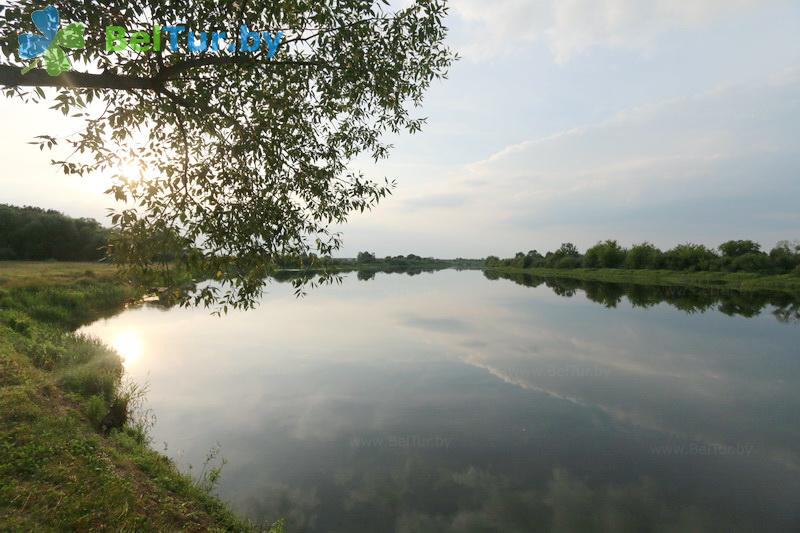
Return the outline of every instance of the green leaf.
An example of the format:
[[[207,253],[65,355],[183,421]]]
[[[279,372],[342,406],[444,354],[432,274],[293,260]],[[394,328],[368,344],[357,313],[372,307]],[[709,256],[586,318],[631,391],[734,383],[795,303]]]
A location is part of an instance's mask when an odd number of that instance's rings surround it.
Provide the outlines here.
[[[72,23],[58,31],[55,40],[56,46],[73,49],[79,49],[85,47],[84,30],[84,26],[80,23]]]
[[[22,68],[21,73],[23,75],[27,74],[29,71],[39,66],[41,61],[39,60],[42,58],[34,58],[29,64]]]
[[[71,68],[71,64],[64,52],[60,48],[52,46],[46,50],[43,56],[47,72],[51,76],[56,76],[65,71],[67,71]]]

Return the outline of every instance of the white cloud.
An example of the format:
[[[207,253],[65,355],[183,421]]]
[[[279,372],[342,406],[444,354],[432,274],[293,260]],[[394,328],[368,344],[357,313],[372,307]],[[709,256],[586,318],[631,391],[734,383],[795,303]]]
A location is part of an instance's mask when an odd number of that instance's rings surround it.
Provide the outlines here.
[[[479,41],[464,48],[466,54],[473,57],[484,57],[513,48],[521,42],[542,40],[547,43],[558,62],[564,62],[576,54],[598,45],[648,50],[659,35],[676,28],[688,28],[704,24],[716,18],[769,4],[789,3],[785,0],[555,0],[548,1],[511,0],[461,0],[452,7],[455,13],[485,33]]]
[[[790,199],[800,194],[796,177],[800,167],[800,79],[789,71],[764,85],[727,87],[690,98],[679,98],[626,111],[602,122],[510,146],[479,162],[451,171],[447,179],[438,179],[423,190],[417,189],[380,210],[385,227],[402,227],[404,232],[423,231],[418,221],[424,221],[429,240],[464,245],[470,254],[507,253],[527,247],[552,247],[568,239],[583,247],[605,238],[618,238],[627,243],[649,239],[664,247],[689,239],[712,245],[737,236],[759,239],[769,246],[780,238],[796,238],[791,222],[766,215],[794,210]],[[464,236],[463,243],[454,243],[453,236]]]

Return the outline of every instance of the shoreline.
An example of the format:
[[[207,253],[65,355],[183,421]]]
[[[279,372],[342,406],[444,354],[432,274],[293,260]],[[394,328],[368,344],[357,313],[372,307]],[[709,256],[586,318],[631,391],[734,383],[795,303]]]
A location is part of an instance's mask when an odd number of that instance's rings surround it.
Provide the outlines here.
[[[74,333],[79,326],[116,313],[143,294],[116,278],[110,265],[87,263],[0,262],[0,455],[0,531],[76,530],[239,531],[282,531],[281,526],[255,525],[235,514],[226,503],[216,497],[206,479],[195,479],[179,470],[173,461],[151,447],[148,421],[136,410],[143,390],[125,380],[121,357],[111,348],[91,338]]]
[[[709,289],[720,289],[744,292],[778,292],[788,294],[800,300],[800,277],[791,274],[767,275],[748,273],[704,272],[696,272],[661,270],[599,269],[569,269],[494,267],[483,267],[484,272],[492,272],[502,274],[526,274],[543,278],[560,279],[568,279],[623,284],[663,286],[679,286]]]

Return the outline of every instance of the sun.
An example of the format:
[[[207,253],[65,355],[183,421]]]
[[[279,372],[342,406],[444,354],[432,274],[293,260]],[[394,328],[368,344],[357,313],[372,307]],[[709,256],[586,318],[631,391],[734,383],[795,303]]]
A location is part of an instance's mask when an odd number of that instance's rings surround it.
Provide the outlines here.
[[[113,348],[119,353],[123,360],[123,364],[127,367],[142,357],[144,351],[142,343],[140,339],[134,332],[127,331],[119,334],[115,337],[112,343]]]
[[[155,172],[150,167],[142,165],[137,161],[133,160],[122,163],[117,168],[116,177],[131,182],[141,182],[145,183],[151,181],[155,178]]]

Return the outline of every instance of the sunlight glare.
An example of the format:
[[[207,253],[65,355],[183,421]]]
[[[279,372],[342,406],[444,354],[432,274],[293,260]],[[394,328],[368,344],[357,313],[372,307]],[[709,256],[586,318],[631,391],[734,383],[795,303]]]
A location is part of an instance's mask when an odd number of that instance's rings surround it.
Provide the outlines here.
[[[149,167],[143,167],[136,161],[130,161],[119,166],[116,178],[123,179],[132,182],[139,182],[146,183],[155,178],[155,172]]]
[[[133,332],[128,331],[119,334],[115,337],[112,345],[115,350],[119,353],[123,360],[123,363],[126,367],[138,360],[143,354],[143,346],[139,337]]]

